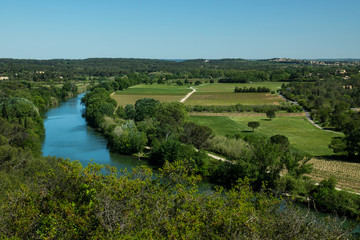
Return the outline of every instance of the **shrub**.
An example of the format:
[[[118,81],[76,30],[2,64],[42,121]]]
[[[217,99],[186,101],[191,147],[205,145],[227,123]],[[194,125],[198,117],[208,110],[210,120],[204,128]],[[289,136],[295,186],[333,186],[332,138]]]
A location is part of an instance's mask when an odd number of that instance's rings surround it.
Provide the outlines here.
[[[238,159],[248,154],[249,150],[248,148],[249,146],[245,141],[241,139],[229,138],[222,136],[215,136],[215,137],[209,140],[209,150],[220,154],[228,158],[229,159]]]

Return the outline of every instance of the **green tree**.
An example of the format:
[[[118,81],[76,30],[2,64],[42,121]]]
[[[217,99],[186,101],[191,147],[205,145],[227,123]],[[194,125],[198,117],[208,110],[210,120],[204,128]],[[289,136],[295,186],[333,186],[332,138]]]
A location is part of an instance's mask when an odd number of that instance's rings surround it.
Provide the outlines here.
[[[13,118],[17,118],[32,117],[39,116],[39,114],[34,104],[28,100],[24,98],[13,97],[3,104],[2,115],[6,118],[10,119]]]
[[[153,145],[150,152],[150,157],[149,159],[151,163],[156,165],[161,166],[167,161],[172,162],[179,160],[193,160],[197,162],[201,162],[200,158],[204,158],[202,152],[196,152],[192,146],[184,144],[174,139],[170,139],[166,141],[159,142]]]
[[[182,86],[183,84],[184,83],[180,80],[177,80],[176,83],[178,86]]]
[[[70,82],[66,83],[65,83],[62,88],[64,90],[68,92],[77,93],[78,88],[77,88],[76,84],[72,83],[68,83]]]
[[[329,146],[335,153],[344,153],[346,152],[349,158],[360,160],[360,128],[358,129],[353,129],[355,130],[345,132],[345,137],[333,137],[331,142]]]
[[[282,149],[287,150],[289,148],[290,144],[290,143],[287,137],[283,135],[278,134],[270,137],[270,142],[274,144],[280,145]]]
[[[135,117],[136,112],[134,106],[131,104],[127,104],[125,107],[124,111],[126,116],[126,119],[134,119]]]
[[[159,121],[159,131],[167,140],[169,136],[170,136],[174,134],[178,134],[181,132],[181,128],[185,121],[187,117],[187,113],[184,104],[179,102],[164,102],[166,103],[162,103],[154,110],[155,114],[155,118]]]
[[[126,77],[122,78],[116,78],[115,80],[118,84],[119,87],[118,88],[119,90],[123,90],[128,88],[130,86],[130,82],[129,82],[128,78],[124,78]]]
[[[253,130],[254,133],[254,129],[259,127],[260,125],[260,123],[256,121],[250,121],[252,122],[248,122],[248,127],[252,128]]]
[[[207,144],[209,139],[212,135],[212,131],[210,127],[197,125],[197,124],[192,122],[188,122],[184,124],[183,128],[183,132],[181,136],[181,140],[185,143],[191,144],[195,146],[195,147],[199,149],[203,148]]]
[[[271,110],[269,110],[266,112],[266,116],[271,120],[276,117],[276,115],[275,111]]]
[[[125,110],[123,106],[118,106],[115,112],[115,115],[120,118],[126,118],[127,116]]]
[[[329,143],[329,148],[333,150],[334,153],[341,153],[345,154],[346,152],[346,143],[344,137],[333,137],[330,144]]]
[[[345,138],[346,148],[345,148],[348,153],[349,157],[352,157],[358,159],[356,160],[360,160],[360,128],[352,131],[347,134],[346,134]]]
[[[157,100],[150,98],[142,98],[144,99],[140,99],[135,102],[135,109],[136,113],[135,114],[135,120],[138,121],[143,121],[145,118],[152,117],[155,115],[156,111],[155,112],[156,108],[160,105],[160,102]]]

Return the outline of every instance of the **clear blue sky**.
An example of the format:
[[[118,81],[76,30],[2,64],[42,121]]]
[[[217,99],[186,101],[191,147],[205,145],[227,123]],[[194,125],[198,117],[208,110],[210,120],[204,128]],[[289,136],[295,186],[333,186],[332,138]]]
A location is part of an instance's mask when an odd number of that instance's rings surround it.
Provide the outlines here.
[[[360,58],[360,0],[219,0],[100,0],[0,0],[0,58],[31,58],[40,59],[63,58],[122,57],[171,59],[206,58],[239,58],[254,59],[279,57],[302,58]]]

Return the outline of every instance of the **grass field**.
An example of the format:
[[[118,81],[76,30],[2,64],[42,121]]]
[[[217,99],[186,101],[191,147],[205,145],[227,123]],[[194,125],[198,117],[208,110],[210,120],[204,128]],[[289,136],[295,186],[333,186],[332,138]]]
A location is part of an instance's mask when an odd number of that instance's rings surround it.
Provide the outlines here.
[[[278,134],[285,135],[294,147],[309,153],[315,156],[328,155],[332,153],[332,150],[328,148],[328,144],[331,142],[331,138],[335,136],[342,136],[338,134],[326,132],[315,127],[303,116],[289,116],[277,117],[270,121],[266,119],[265,115],[263,116],[252,116],[230,117],[222,116],[218,117],[200,116],[190,116],[191,120],[200,124],[208,126],[212,128],[215,134],[223,135],[230,134],[239,133],[244,136],[253,134],[258,135],[264,135],[269,137]],[[247,127],[248,121],[256,121],[260,122],[260,126],[253,133],[251,128]]]
[[[242,87],[257,87],[262,86],[267,87],[273,90],[279,89],[282,83],[278,82],[265,82],[261,83],[243,84],[222,83],[204,84],[196,87],[197,92],[194,93],[184,104],[191,105],[233,105],[237,104],[250,105],[262,105],[264,104],[271,105],[275,104],[276,105],[283,101],[282,98],[277,95],[272,94],[268,93],[234,93],[235,86]]]
[[[152,84],[154,85],[144,85],[143,84],[134,86],[122,91],[118,91],[111,97],[116,100],[119,105],[125,106],[128,104],[133,104],[139,99],[149,97],[163,102],[180,101],[188,93],[192,91],[188,86],[164,85]]]

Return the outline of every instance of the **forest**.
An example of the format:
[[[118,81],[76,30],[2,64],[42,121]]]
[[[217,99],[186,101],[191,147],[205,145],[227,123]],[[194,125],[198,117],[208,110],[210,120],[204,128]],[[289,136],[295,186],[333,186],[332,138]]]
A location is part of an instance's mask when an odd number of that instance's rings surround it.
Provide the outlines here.
[[[312,171],[309,154],[299,150],[290,145],[287,137],[283,135],[242,137],[238,134],[224,136],[216,135],[210,127],[193,122],[189,116],[190,112],[249,112],[274,113],[269,122],[279,111],[300,112],[303,108],[311,113],[312,118],[324,127],[342,131],[345,136],[334,138],[330,145],[336,154],[341,154],[354,161],[359,160],[360,114],[352,109],[359,107],[360,65],[355,62],[329,62],[325,65],[313,65],[306,61],[292,62],[279,62],[271,60],[252,61],[239,59],[170,61],[166,60],[134,59],[34,60],[0,59],[0,76],[8,76],[10,80],[0,81],[0,234],[3,238],[78,239],[140,238],[157,239],[354,239],[358,237],[342,226],[337,218],[327,218],[321,222],[311,214],[299,213],[293,200],[307,203],[322,211],[359,220],[360,212],[360,197],[348,192],[335,190],[336,178],[326,178],[317,185],[307,174]],[[85,116],[88,125],[101,133],[107,140],[109,148],[114,152],[132,154],[151,163],[156,168],[140,167],[130,172],[94,163],[82,167],[78,162],[55,157],[42,157],[41,142],[45,132],[40,112],[56,106],[61,101],[72,97],[81,91],[88,91],[82,101],[86,107]],[[278,105],[260,106],[250,105],[216,106],[188,105],[178,102],[163,102],[149,97],[137,99],[134,104],[118,105],[110,94],[140,84],[166,84],[178,79],[185,84],[186,79],[205,81],[215,80],[220,83],[279,81],[284,82],[278,93],[300,105]],[[216,186],[210,193],[198,191],[197,183],[203,178],[207,178]],[[208,151],[226,157],[224,162],[209,157]],[[254,90],[268,93],[271,89],[263,87]],[[250,89],[238,87],[239,94]],[[86,88],[80,90],[79,85],[86,83]]]

